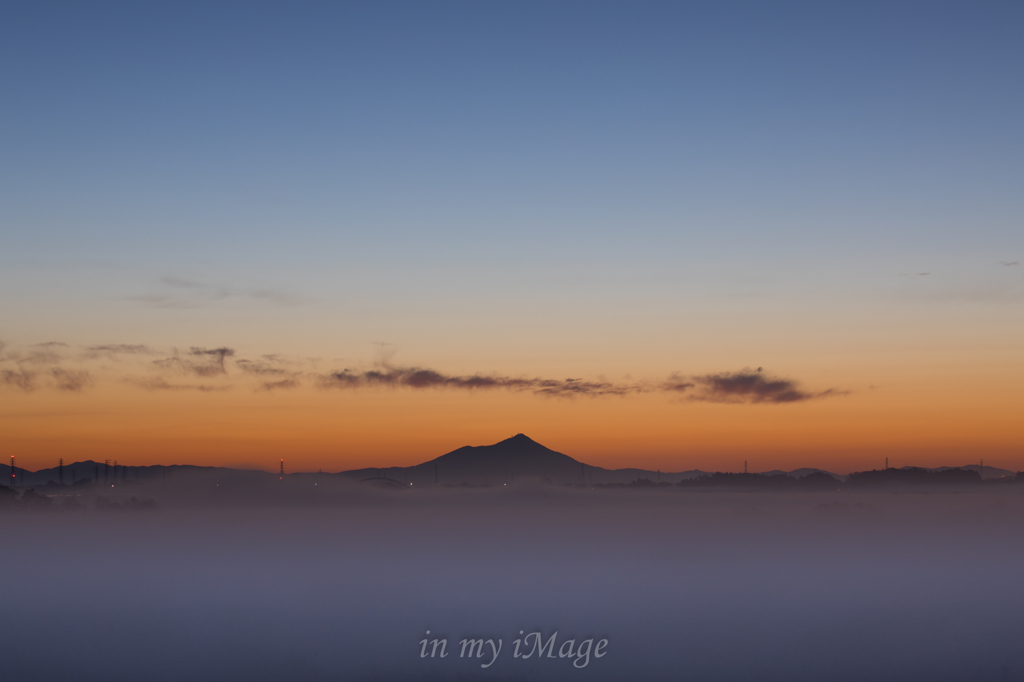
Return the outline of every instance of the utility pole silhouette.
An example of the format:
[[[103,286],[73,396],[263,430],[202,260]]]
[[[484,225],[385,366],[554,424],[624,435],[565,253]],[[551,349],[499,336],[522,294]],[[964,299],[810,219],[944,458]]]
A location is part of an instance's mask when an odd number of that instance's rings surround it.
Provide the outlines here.
[[[63,462],[62,457],[59,461],[59,481],[58,481],[60,485],[63,485]]]
[[[108,479],[109,467],[110,459],[106,459],[104,465],[104,481],[105,487],[108,483]]]
[[[888,457],[886,457],[885,460],[885,469],[887,470],[889,468]]]
[[[279,480],[283,480],[284,472],[283,457],[280,461],[280,465]]]
[[[12,488],[16,487],[16,478],[15,457],[11,455],[11,465],[10,463],[11,471],[11,486]]]
[[[744,464],[744,472],[742,473],[747,474],[748,472],[748,463],[745,459]]]

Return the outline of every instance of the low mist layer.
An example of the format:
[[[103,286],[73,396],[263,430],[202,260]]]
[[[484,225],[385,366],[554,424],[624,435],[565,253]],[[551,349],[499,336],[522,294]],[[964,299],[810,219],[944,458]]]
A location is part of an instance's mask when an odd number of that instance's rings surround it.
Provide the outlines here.
[[[225,489],[209,477],[116,487],[76,498],[52,498],[48,509],[6,506],[0,512],[7,527],[5,573],[10,588],[0,634],[8,647],[8,679],[151,680],[523,679],[908,680],[1012,679],[1024,674],[1024,589],[1018,575],[1024,560],[1024,497],[1017,486],[971,491],[900,493],[870,491],[738,492],[693,490],[588,490],[545,486],[399,491],[313,477]],[[578,656],[514,658],[514,640],[536,632],[559,647],[608,640],[602,656],[577,667]],[[460,639],[484,639],[484,656],[460,656]],[[420,656],[433,639],[447,639],[447,657]]]

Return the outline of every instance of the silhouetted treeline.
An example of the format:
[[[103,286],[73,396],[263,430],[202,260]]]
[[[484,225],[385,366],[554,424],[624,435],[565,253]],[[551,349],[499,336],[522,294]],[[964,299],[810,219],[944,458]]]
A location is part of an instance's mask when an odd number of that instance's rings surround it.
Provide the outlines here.
[[[979,472],[965,469],[949,469],[936,471],[915,467],[906,467],[898,469],[893,468],[852,473],[847,477],[846,483],[849,488],[858,487],[896,484],[903,485],[977,485],[983,483]]]
[[[19,493],[17,490],[4,486],[0,486],[0,507],[5,508],[30,508],[35,509],[51,507],[52,502],[51,498],[37,492],[32,488],[27,488]]]
[[[1024,472],[1018,472],[1015,476],[983,480],[978,471],[960,468],[938,470],[910,467],[857,472],[850,474],[843,480],[823,472],[817,472],[801,477],[797,477],[785,474],[729,473],[718,472],[682,480],[677,483],[655,482],[645,478],[639,478],[629,483],[597,484],[596,488],[612,488],[649,489],[673,486],[684,488],[716,488],[782,490],[811,490],[860,489],[874,487],[919,486],[970,486],[1024,483]]]
[[[41,493],[31,486],[20,491],[0,484],[0,510],[18,510],[16,509],[75,511],[83,510],[88,507],[77,494],[58,494],[50,495]],[[94,508],[100,511],[134,510],[149,510],[157,508],[157,503],[151,499],[140,499],[136,497],[121,501],[113,500],[98,496],[94,501]],[[75,486],[46,485],[43,489],[54,493],[54,488],[69,489],[80,487],[80,483]]]

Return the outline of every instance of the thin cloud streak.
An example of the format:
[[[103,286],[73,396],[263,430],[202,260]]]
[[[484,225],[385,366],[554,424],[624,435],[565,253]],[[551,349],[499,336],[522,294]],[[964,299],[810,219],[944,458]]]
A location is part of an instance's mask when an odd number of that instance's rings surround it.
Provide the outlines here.
[[[301,384],[295,379],[285,379],[277,381],[268,381],[262,383],[259,390],[268,391],[297,388]]]
[[[456,376],[443,374],[434,370],[415,367],[398,367],[387,365],[380,368],[366,371],[342,370],[322,375],[317,380],[318,385],[324,388],[354,389],[368,387],[383,387],[421,389],[430,388],[447,388],[469,390],[482,390],[499,389],[528,392],[552,396],[585,396],[624,395],[643,391],[639,384],[616,384],[611,382],[591,381],[575,378],[560,380],[537,378],[521,378],[496,375],[482,375]]]
[[[147,367],[150,371],[127,376],[103,365],[58,366],[64,359],[55,352],[62,342],[50,342],[23,347],[21,353],[6,346],[1,362],[10,364],[0,371],[0,386],[29,391],[40,387],[79,394],[105,377],[148,391],[228,391],[232,386],[223,382],[234,376],[246,377],[248,386],[255,391],[288,391],[311,385],[324,389],[357,390],[384,388],[410,390],[506,391],[560,398],[626,396],[638,394],[671,394],[685,401],[733,404],[782,404],[803,402],[849,393],[835,388],[819,391],[804,390],[796,380],[769,376],[762,368],[698,375],[672,374],[662,381],[614,381],[573,377],[561,379],[505,375],[497,373],[449,374],[428,367],[395,365],[390,360],[391,352],[367,369],[348,368],[322,373],[311,371],[314,360],[266,354],[252,358],[236,358],[236,349],[225,346],[218,347],[190,346],[186,352],[175,348],[169,358],[135,360],[139,371]],[[149,346],[138,344],[105,344],[88,346],[80,359],[114,358],[120,362],[155,353]],[[194,384],[189,377],[213,381]]]
[[[0,373],[0,381],[6,386],[11,386],[27,392],[35,388],[34,382],[35,376],[35,372],[20,370],[2,370]]]
[[[25,354],[9,353],[8,358],[20,364],[49,365],[56,365],[61,363],[64,358],[58,353],[51,349],[55,346],[49,344],[45,345],[40,344]]]
[[[835,389],[816,392],[803,391],[793,380],[766,377],[760,369],[689,377],[674,374],[661,384],[590,381],[576,378],[556,379],[511,377],[499,375],[447,375],[431,369],[387,365],[376,369],[361,371],[346,369],[318,376],[316,383],[322,388],[352,390],[377,387],[424,389],[505,390],[560,397],[591,396],[624,396],[632,394],[657,392],[683,394],[691,401],[726,403],[772,403],[776,404],[800,402],[846,393]]]
[[[202,377],[208,377],[226,374],[227,370],[225,362],[226,358],[234,356],[236,350],[225,347],[210,349],[199,347],[192,347],[182,356],[176,349],[172,357],[153,361],[154,365],[160,368],[172,370],[187,374],[192,374]]]
[[[814,393],[801,390],[796,382],[788,379],[768,378],[760,368],[756,371],[748,369],[733,373],[722,373],[693,377],[696,384],[694,393],[687,397],[692,400],[727,403],[787,403],[800,402],[845,393],[834,389]]]
[[[109,355],[133,355],[154,354],[155,352],[146,345],[138,344],[107,344],[86,347],[86,351],[92,358],[102,354]]]
[[[70,370],[59,368],[53,368],[51,373],[56,383],[56,388],[63,391],[76,392],[80,392],[86,387],[92,386],[96,381],[90,372],[86,370]]]
[[[231,385],[223,386],[217,386],[201,384],[175,384],[169,383],[164,377],[128,377],[125,382],[138,388],[153,392],[164,391],[197,391],[202,392],[225,391],[230,389]]]
[[[281,367],[275,366],[269,356],[263,356],[268,359],[255,360],[241,359],[235,361],[236,366],[244,372],[260,376],[282,376],[288,374],[288,370]]]

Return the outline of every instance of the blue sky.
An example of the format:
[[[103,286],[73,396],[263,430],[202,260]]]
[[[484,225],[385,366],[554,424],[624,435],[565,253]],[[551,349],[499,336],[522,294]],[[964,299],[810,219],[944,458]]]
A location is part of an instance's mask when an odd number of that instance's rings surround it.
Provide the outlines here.
[[[88,305],[164,294],[162,277],[205,282],[211,287],[280,292],[283,299],[342,300],[352,291],[372,305],[477,290],[493,298],[567,294],[580,282],[605,297],[614,292],[641,299],[666,280],[697,297],[772,292],[795,296],[817,291],[868,296],[900,274],[939,270],[967,279],[1021,256],[1024,170],[1022,9],[1013,3],[776,4],[435,3],[285,5],[124,3],[74,6],[38,4],[7,7],[0,31],[0,84],[4,91],[0,216],[8,245],[2,258],[16,296],[89,297]]]
[[[404,362],[451,371],[586,376],[663,376],[674,371],[731,371],[759,365],[829,388],[837,371],[851,392],[879,384],[891,368],[915,366],[916,391],[932,390],[923,377],[941,366],[966,387],[980,362],[988,382],[1001,371],[1021,376],[1024,221],[1024,8],[1016,3],[481,3],[235,3],[10,4],[0,14],[0,230],[0,341],[20,345],[54,341],[76,344],[143,343],[156,347],[223,346],[349,363],[370,362],[386,349]]]
[[[9,7],[2,25],[4,222],[22,253],[87,252],[150,261],[155,255],[194,258],[195,240],[246,259],[291,256],[304,263],[321,247],[348,264],[373,259],[376,248],[412,268],[426,253],[446,261],[535,259],[613,261],[623,256],[647,263],[663,248],[732,246],[747,258],[802,249],[827,253],[833,244],[865,257],[891,248],[910,261],[968,248],[988,254],[1018,248],[1022,139],[1022,10],[1012,4],[885,4],[850,7],[713,3],[700,6],[490,3],[287,6],[131,4]]]

